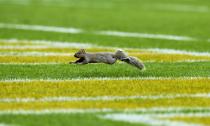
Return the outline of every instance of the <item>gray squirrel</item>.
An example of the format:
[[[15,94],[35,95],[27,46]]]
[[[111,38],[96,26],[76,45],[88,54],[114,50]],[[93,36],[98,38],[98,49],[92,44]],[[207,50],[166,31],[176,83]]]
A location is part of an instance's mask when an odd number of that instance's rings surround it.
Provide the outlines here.
[[[81,64],[96,63],[100,63],[113,64],[118,60],[125,62],[131,65],[136,67],[141,70],[145,69],[145,67],[143,63],[136,58],[135,57],[127,56],[124,51],[120,50],[118,50],[114,53],[105,52],[97,53],[86,53],[85,49],[81,49],[73,55],[75,56],[73,57],[80,58],[74,62],[68,62],[71,64]]]

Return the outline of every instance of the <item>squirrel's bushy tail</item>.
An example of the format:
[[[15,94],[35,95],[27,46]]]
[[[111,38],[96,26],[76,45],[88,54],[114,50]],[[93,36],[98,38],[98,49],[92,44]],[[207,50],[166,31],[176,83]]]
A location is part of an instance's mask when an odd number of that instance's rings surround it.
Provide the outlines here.
[[[117,58],[117,59],[125,62],[131,65],[136,67],[141,70],[144,70],[145,68],[145,66],[142,61],[141,61],[134,57],[129,56],[122,50],[117,50],[115,53],[115,58]]]
[[[141,70],[145,70],[145,66],[141,60],[140,62],[137,58],[129,56],[128,57],[123,59],[122,61],[123,61],[131,65],[136,67]]]

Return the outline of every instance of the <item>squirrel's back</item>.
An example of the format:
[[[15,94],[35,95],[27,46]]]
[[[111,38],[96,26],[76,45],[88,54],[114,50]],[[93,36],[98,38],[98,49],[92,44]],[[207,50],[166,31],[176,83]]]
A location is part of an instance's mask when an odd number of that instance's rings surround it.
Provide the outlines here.
[[[113,59],[114,54],[110,53],[106,53],[100,52],[102,53],[86,53],[85,57],[88,62],[93,63],[100,63],[101,62],[111,64],[115,62]]]

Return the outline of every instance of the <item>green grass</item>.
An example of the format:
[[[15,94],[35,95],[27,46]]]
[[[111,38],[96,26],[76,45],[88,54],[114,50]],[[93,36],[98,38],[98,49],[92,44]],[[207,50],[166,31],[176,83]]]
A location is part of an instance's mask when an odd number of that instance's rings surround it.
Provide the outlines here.
[[[210,38],[208,33],[210,32],[209,27],[209,23],[210,17],[208,12],[201,13],[197,12],[185,12],[156,9],[160,5],[171,6],[173,7],[185,5],[196,8],[203,7],[209,7],[210,5],[207,0],[195,1],[171,0],[170,2],[166,0],[126,0],[120,1],[116,0],[106,1],[101,0],[97,1],[72,0],[68,1],[66,0],[58,2],[43,2],[40,0],[36,1],[30,0],[26,0],[30,2],[26,5],[16,4],[11,4],[12,2],[1,2],[0,7],[0,22],[8,23],[27,24],[34,24],[54,26],[71,27],[81,28],[88,31],[84,34],[65,34],[61,33],[39,32],[32,31],[0,29],[0,38],[9,38],[32,39],[60,40],[65,41],[91,42],[95,44],[107,46],[124,47],[147,48],[168,48],[195,51],[203,51],[210,52],[210,43],[206,40]],[[200,40],[187,42],[185,41],[161,40],[155,39],[129,38],[95,35],[90,33],[98,30],[115,30],[131,32],[153,33],[158,34],[171,34],[194,37]],[[67,6],[60,6],[60,4],[65,5]],[[33,11],[33,17],[31,15]]]
[[[100,126],[98,125],[103,126],[145,126],[147,125],[125,123],[123,122],[119,122],[101,119],[95,114],[63,114],[37,115],[13,115],[7,114],[9,115],[0,115],[0,122],[2,123],[14,125],[29,126],[35,126],[39,125],[43,126],[59,126],[63,125],[68,126]],[[85,120],[86,121],[81,121],[81,120]]]
[[[53,79],[68,79],[75,78],[102,77],[183,77],[181,76],[190,77],[209,77],[210,73],[210,63],[208,62],[196,62],[192,63],[146,63],[146,71],[141,71],[133,67],[126,64],[117,64],[113,65],[99,64],[77,65],[62,64],[48,65],[10,65],[12,64],[4,65],[0,65],[0,78],[1,80],[8,79],[48,79],[46,78]]]
[[[170,2],[166,0],[126,0],[120,1],[116,0],[106,1],[102,0],[98,1],[94,0],[95,1],[73,0],[69,1],[65,0],[61,3],[66,5],[69,7],[60,6],[54,2],[55,3],[51,2],[47,4],[49,6],[44,5],[40,0],[32,2],[28,6],[9,4],[2,4],[0,10],[1,14],[0,21],[3,22],[17,23],[32,24],[38,24],[71,27],[75,27],[82,28],[90,30],[121,30],[126,31],[155,33],[172,34],[183,35],[196,36],[206,38],[210,37],[208,33],[210,32],[208,27],[210,18],[209,13],[198,13],[186,12],[182,13],[178,11],[168,11],[158,10],[154,7],[160,4],[166,5],[170,4],[174,5],[205,6],[210,6],[209,2],[205,0],[197,1],[193,1],[171,0]],[[104,8],[105,4],[109,7]],[[33,17],[31,15],[33,11]],[[53,3],[53,5],[49,4]]]
[[[19,39],[38,40],[65,41],[69,42],[90,43],[98,45],[115,47],[149,48],[164,48],[202,52],[210,52],[210,42],[206,41],[210,38],[210,22],[210,1],[208,0],[118,0],[39,0],[0,0],[0,23],[6,23],[53,26],[82,28],[86,31],[81,34],[74,34],[20,30],[0,28],[0,39],[6,39],[15,38]],[[185,62],[175,63],[163,63],[159,62],[149,63],[145,63],[147,70],[141,71],[126,64],[105,65],[103,64],[73,65],[65,64],[43,65],[39,64],[35,65],[22,64],[0,64],[0,80],[17,79],[70,79],[74,78],[105,77],[172,77],[210,77],[210,62],[197,62],[189,63]],[[79,126],[87,125],[96,126],[100,125],[103,126],[134,126],[138,125],[128,123],[111,121],[98,118],[96,113],[89,114],[59,114],[37,115],[14,115],[12,114],[0,115],[0,123],[24,126],[58,126],[62,125]],[[192,41],[177,41],[171,40],[125,37],[119,37],[99,35],[93,33],[101,30],[112,30],[130,32],[148,33],[155,34],[169,34],[196,38],[198,40]],[[166,106],[176,105],[181,107],[186,106],[195,106],[202,107],[209,106],[208,99],[192,99],[185,98],[183,99],[173,99],[164,101]],[[135,104],[136,106],[157,105],[164,107],[163,101],[159,100],[158,102],[154,101],[147,102],[143,100],[127,100],[121,104],[125,108],[130,104]],[[11,103],[1,103],[0,104],[7,108],[12,109],[9,105],[23,108],[23,102],[19,105]],[[77,107],[86,104],[82,101],[74,106]],[[199,12],[199,8],[207,8],[207,11]],[[64,103],[54,103],[62,108]],[[192,88],[186,86],[189,92],[193,92]],[[194,85],[202,91],[201,85]],[[120,104],[112,103],[118,109]],[[105,103],[100,101],[101,107],[104,107]],[[31,102],[31,107],[36,109],[35,105]],[[207,87],[204,92],[209,92]],[[95,105],[100,104],[95,101]],[[45,107],[41,103],[40,107]],[[49,102],[49,105],[55,105]],[[144,126],[139,123],[138,126]],[[13,92],[8,91],[11,95]],[[186,9],[185,11],[179,7]],[[65,107],[69,107],[68,103]],[[123,89],[118,90],[123,92]],[[20,88],[24,89],[24,86]],[[19,90],[17,88],[13,90]],[[173,86],[178,86],[178,84]]]

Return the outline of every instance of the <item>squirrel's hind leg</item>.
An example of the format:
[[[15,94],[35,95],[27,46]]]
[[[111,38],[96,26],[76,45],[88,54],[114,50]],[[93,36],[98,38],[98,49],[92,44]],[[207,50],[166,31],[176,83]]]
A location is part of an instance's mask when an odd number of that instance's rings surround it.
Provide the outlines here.
[[[109,58],[108,62],[106,63],[109,64],[113,64],[118,60],[115,58]]]
[[[123,58],[120,60],[128,63],[130,62],[130,58],[128,57],[127,58]]]

